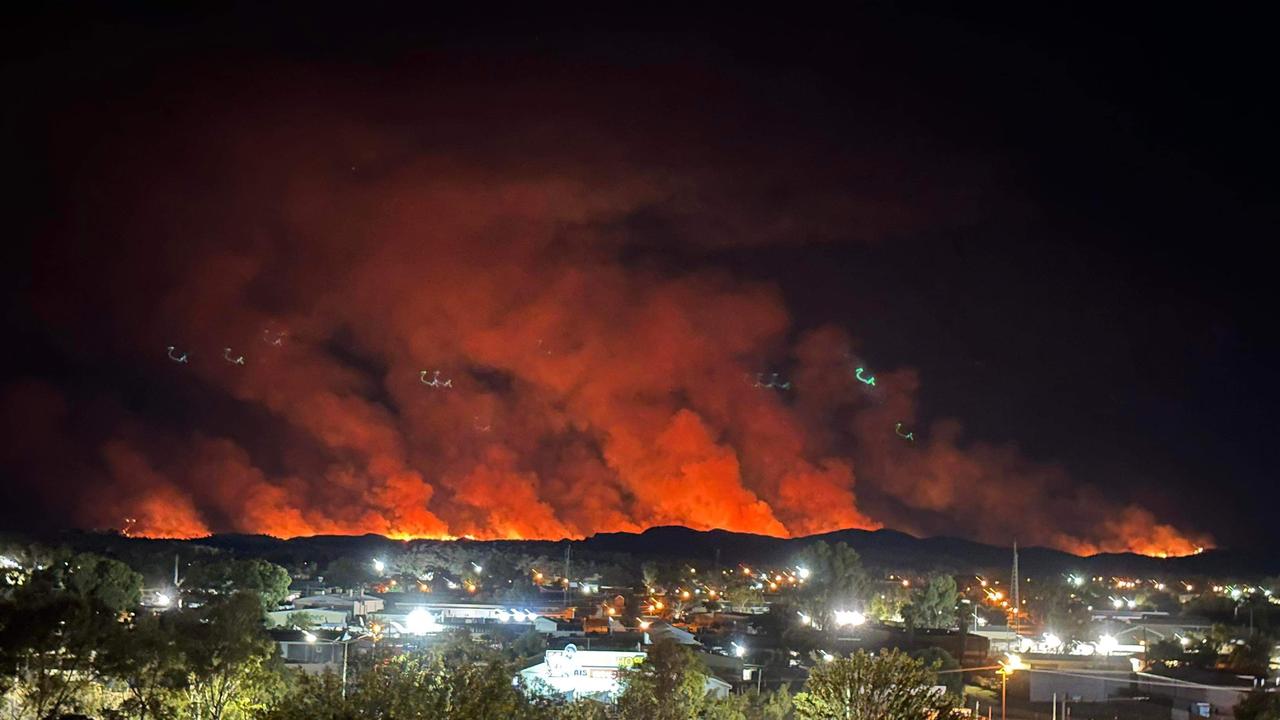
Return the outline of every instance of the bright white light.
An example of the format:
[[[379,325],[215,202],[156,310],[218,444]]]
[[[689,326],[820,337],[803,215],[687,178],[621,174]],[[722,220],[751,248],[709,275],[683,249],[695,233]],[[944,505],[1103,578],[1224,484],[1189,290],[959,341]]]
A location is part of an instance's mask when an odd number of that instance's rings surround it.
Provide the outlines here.
[[[1113,598],[1112,603],[1115,609],[1119,609],[1123,607],[1124,603],[1123,599],[1119,598]]]
[[[315,643],[317,640],[317,636],[310,632],[304,630],[303,634],[305,641],[309,643]]]
[[[1190,646],[1191,642],[1191,638],[1184,636],[1179,638],[1180,644],[1184,647]]]
[[[798,612],[800,619],[801,624],[807,626],[811,625],[812,619],[809,615],[802,612]]]
[[[1013,653],[1007,653],[1005,662],[1001,664],[1001,668],[1004,673],[1009,674],[1017,670],[1027,669],[1028,667],[1022,660],[1020,655]]]
[[[511,618],[511,614],[504,610],[500,610],[495,613],[499,621],[504,623],[508,622]]]
[[[6,555],[0,555],[0,568],[7,569],[17,569],[22,566],[14,559]]]
[[[1097,651],[1105,655],[1108,655],[1116,650],[1118,644],[1115,638],[1109,634],[1107,635],[1101,635],[1097,644]]]
[[[157,593],[156,598],[156,603],[158,606],[165,607],[169,606],[172,601],[168,595],[164,593]]]
[[[866,618],[862,613],[855,611],[849,611],[839,610],[834,612],[835,624],[840,627],[849,626],[860,626],[866,622]]]
[[[483,573],[483,567],[479,564],[472,562],[471,564],[474,569],[476,573]]]
[[[405,622],[405,629],[409,634],[416,635],[422,635],[435,630],[438,630],[440,626],[436,623],[432,615],[423,608],[416,608],[407,615]]]
[[[734,649],[734,655],[740,658],[744,656],[746,651],[745,647],[736,643],[731,643]]]
[[[831,662],[835,659],[833,655],[824,651],[823,650],[822,654],[822,659],[826,662]]]
[[[1129,610],[1130,609],[1135,609],[1136,607],[1136,601],[1131,599],[1130,600],[1126,600],[1126,604]]]
[[[1062,646],[1062,639],[1052,633],[1045,633],[1044,638],[1044,643],[1047,647],[1056,648]]]
[[[386,567],[384,561],[380,559],[376,559],[373,561],[373,565],[376,572],[380,574],[384,572]]]
[[[811,573],[809,569],[804,567],[800,567],[797,569],[798,575],[801,579],[808,579]]]
[[[1074,576],[1070,576],[1070,582],[1077,587],[1083,586],[1084,582],[1084,578],[1080,576],[1076,576],[1072,575]]]

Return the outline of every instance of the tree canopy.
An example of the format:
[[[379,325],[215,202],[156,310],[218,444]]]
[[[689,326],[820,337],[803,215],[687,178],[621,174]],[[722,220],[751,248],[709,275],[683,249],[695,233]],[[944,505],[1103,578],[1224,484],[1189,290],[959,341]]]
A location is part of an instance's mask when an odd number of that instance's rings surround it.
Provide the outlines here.
[[[802,692],[795,695],[794,702],[797,720],[910,720],[945,715],[953,705],[954,699],[933,689],[937,682],[935,672],[922,662],[896,650],[888,650],[876,656],[861,652],[819,664],[812,669]]]
[[[808,571],[808,578],[798,591],[798,603],[810,618],[816,628],[829,628],[833,615],[838,610],[864,610],[868,605],[870,583],[857,552],[842,542],[832,545],[821,540],[805,548],[795,559],[797,565]]]
[[[618,699],[618,717],[622,720],[688,720],[698,718],[707,702],[705,689],[706,675],[704,668],[691,651],[669,640],[664,640],[651,646],[645,661],[625,674],[622,681],[623,689]]]
[[[914,591],[910,602],[903,606],[901,613],[908,628],[949,629],[956,625],[957,587],[954,578],[949,575],[935,575],[929,579],[925,586]]]

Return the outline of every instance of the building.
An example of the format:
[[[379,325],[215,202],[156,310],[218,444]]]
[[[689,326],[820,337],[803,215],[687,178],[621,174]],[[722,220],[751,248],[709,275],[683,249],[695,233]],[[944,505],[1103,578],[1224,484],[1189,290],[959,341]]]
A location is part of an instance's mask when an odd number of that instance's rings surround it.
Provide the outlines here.
[[[1162,641],[1172,641],[1192,635],[1203,636],[1211,630],[1212,623],[1204,618],[1185,616],[1172,617],[1152,615],[1144,618],[1130,620],[1126,623],[1112,625],[1108,628],[1119,645],[1150,645]]]
[[[325,594],[300,597],[294,600],[294,608],[298,610],[317,609],[339,610],[345,612],[351,617],[365,617],[383,610],[385,604],[382,598],[369,595],[351,593],[346,595],[338,594]]]
[[[302,609],[296,609],[277,610],[266,613],[266,621],[267,627],[292,627],[301,626],[325,628],[342,628],[347,626],[350,615],[345,609],[306,608]]]
[[[1234,718],[1233,709],[1254,686],[1252,682],[1226,673],[1206,673],[1204,678],[1210,682],[1199,682],[1167,675],[1139,671],[1136,675],[1136,688],[1141,694],[1171,699],[1175,717],[1179,716],[1179,710],[1202,717],[1217,718],[1229,720]]]
[[[529,691],[546,696],[570,699],[592,699],[603,702],[613,703],[621,689],[620,680],[622,673],[643,662],[647,654],[638,651],[596,650],[579,650],[571,643],[560,650],[547,650],[543,662],[520,671],[519,678]],[[713,676],[708,676],[705,683],[706,692],[713,697],[722,698],[727,696],[731,688],[730,684]]]
[[[1040,670],[1029,674],[1030,701],[1035,702],[1067,701],[1073,703],[1084,702],[1097,703],[1104,702],[1119,694],[1121,690],[1132,691],[1133,675],[1129,670],[1103,670],[1074,668],[1068,671],[1054,671]],[[1040,667],[1034,661],[1033,667]]]
[[[696,646],[702,646],[692,633],[665,622],[656,621],[651,623],[645,634],[645,641],[647,645],[665,640],[669,640],[679,645]]]
[[[351,637],[344,631],[327,631],[323,630],[309,631],[274,628],[267,631],[276,644],[286,665],[310,672],[318,673],[327,671],[340,672],[353,653],[367,652],[373,643],[370,637]]]

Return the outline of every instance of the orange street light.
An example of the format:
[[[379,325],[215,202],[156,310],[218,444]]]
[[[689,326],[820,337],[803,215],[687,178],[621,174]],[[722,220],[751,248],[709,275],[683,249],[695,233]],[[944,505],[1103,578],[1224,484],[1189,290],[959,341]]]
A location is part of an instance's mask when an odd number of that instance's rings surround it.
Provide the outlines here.
[[[1006,655],[1006,661],[1000,664],[999,672],[1002,680],[1001,695],[1002,706],[1001,711],[1001,720],[1005,720],[1006,712],[1007,682],[1007,678],[1016,671],[1029,669],[1030,665],[1024,664],[1019,654],[1010,653]]]

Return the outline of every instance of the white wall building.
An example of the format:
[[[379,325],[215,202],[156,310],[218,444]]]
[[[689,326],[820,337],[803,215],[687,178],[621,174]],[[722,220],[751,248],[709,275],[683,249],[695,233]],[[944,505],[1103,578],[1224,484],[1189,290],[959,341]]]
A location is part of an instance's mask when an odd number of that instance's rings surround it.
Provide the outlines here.
[[[571,699],[587,698],[607,702],[614,702],[620,689],[620,675],[644,661],[646,653],[634,651],[601,651],[579,650],[572,644],[561,650],[547,650],[543,662],[520,671],[520,678],[532,692]],[[709,675],[706,682],[706,692],[714,697],[726,697],[731,689],[730,684]]]
[[[368,595],[349,595],[328,594],[300,597],[294,600],[294,607],[298,609],[320,608],[338,610],[342,610],[355,617],[363,617],[383,610],[385,604],[382,598]]]

